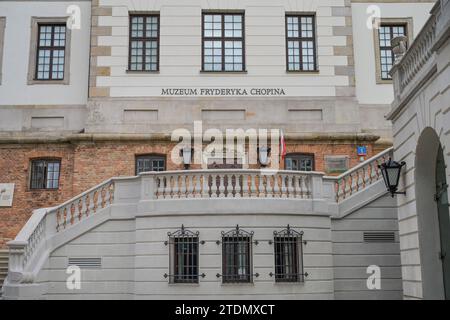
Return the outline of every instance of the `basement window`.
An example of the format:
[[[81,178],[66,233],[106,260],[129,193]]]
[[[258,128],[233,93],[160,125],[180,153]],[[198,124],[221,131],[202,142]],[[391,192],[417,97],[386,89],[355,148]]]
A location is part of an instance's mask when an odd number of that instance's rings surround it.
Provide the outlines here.
[[[222,283],[252,283],[252,242],[253,232],[248,232],[237,227],[229,232],[222,232],[222,262],[223,266]]]
[[[61,168],[60,160],[40,159],[38,160],[33,160],[31,163],[31,178],[30,189],[59,189],[60,166]]]
[[[169,237],[168,245],[169,245],[170,274],[168,275],[170,283],[198,283],[199,279],[199,232],[193,232],[184,228],[183,224],[181,229],[173,233],[168,233]]]
[[[286,229],[278,232],[274,230],[274,245],[275,267],[275,274],[273,274],[276,282],[304,282],[303,261],[303,242],[302,240],[303,232],[298,232],[291,229],[289,224]]]

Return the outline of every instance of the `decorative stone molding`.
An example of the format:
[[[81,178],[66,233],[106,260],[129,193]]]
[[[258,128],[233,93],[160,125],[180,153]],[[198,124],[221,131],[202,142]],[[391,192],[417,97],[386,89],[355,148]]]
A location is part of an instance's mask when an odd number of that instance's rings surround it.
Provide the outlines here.
[[[332,32],[333,36],[346,36],[346,45],[342,46],[333,46],[333,54],[336,56],[347,56],[347,65],[334,67],[335,71],[334,74],[340,76],[348,76],[348,86],[340,86],[336,87],[336,96],[355,96],[355,79],[354,58],[353,37],[352,22],[351,1],[346,0],[344,6],[345,7],[331,7],[333,17],[345,17],[345,26],[333,26]]]
[[[407,49],[407,37],[403,36],[398,36],[400,37],[396,37],[391,40],[391,45],[392,45],[395,58],[395,62],[393,63],[398,63],[405,53]]]
[[[102,56],[111,56],[111,46],[98,46],[98,36],[112,36],[112,26],[99,26],[99,17],[104,16],[112,16],[112,7],[105,7],[100,5],[98,0],[91,0],[91,41],[90,64],[89,87],[89,98],[102,97],[110,97],[109,87],[97,87],[97,76],[109,76],[111,73],[111,68],[108,66],[98,66],[98,61],[97,57]]]

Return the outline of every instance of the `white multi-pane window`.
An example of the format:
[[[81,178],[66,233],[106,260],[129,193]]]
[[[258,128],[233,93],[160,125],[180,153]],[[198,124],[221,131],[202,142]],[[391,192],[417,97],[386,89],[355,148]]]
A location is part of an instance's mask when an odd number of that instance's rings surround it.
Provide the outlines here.
[[[202,61],[203,71],[245,71],[244,36],[244,13],[203,13],[203,50]]]
[[[315,17],[311,15],[290,15],[286,15],[286,47],[287,53],[286,57],[287,61],[287,71],[316,71],[317,67],[316,59],[315,36]]]
[[[130,29],[129,60],[129,71],[159,71],[159,15],[151,14],[153,15],[130,15]]]
[[[38,27],[37,61],[35,79],[38,80],[60,80],[64,79],[65,44],[66,42],[66,26],[63,24],[40,24]]]
[[[381,75],[381,80],[391,80],[391,75],[390,77],[389,72],[392,67],[394,60],[394,55],[392,50],[391,41],[394,38],[400,36],[406,36],[406,25],[381,25],[378,32],[379,36],[380,59]]]

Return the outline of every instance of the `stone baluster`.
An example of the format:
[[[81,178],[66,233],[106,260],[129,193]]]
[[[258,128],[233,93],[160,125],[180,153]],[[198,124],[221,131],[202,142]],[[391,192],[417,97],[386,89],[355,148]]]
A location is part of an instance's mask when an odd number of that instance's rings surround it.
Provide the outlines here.
[[[276,173],[273,177],[273,197],[278,197],[280,196],[279,179],[279,175],[277,174]]]
[[[225,181],[224,174],[220,174],[218,175],[219,179],[219,189],[218,187],[219,194],[219,198],[224,198],[226,196],[225,193]]]
[[[209,181],[212,179],[210,174],[205,173],[205,174],[202,175],[202,198],[207,198],[210,196],[209,185]]]
[[[171,176],[172,184],[172,192],[171,192],[173,200],[174,199],[179,198],[179,176],[175,174]]]
[[[83,200],[81,197],[80,200],[79,198],[77,202],[78,212],[78,220],[80,221],[82,219],[83,215]]]
[[[242,176],[239,174],[234,174],[235,179],[234,194],[235,198],[241,198],[242,192]]]
[[[178,197],[181,198],[186,198],[187,189],[186,184],[186,180],[187,176],[183,174],[182,174],[178,176],[177,176],[178,181],[180,181],[180,188]]]
[[[280,175],[281,187],[281,197],[283,198],[287,198],[287,185],[288,181],[287,180],[287,176],[283,174],[284,175]]]
[[[294,186],[295,180],[295,175],[287,175],[287,185],[288,197],[291,198],[295,198],[295,190]]]
[[[70,206],[70,224],[73,225],[75,221],[75,205],[73,202]]]
[[[258,193],[258,197],[262,198],[266,197],[265,187],[264,184],[264,180],[268,177],[261,174],[260,176],[259,174]]]
[[[187,180],[186,178],[187,188],[187,198],[194,198],[195,196],[195,191],[194,178],[195,178],[193,174],[187,174]]]
[[[273,185],[274,175],[267,175],[266,178],[266,197],[271,198],[273,198],[274,197],[273,192]]]
[[[165,181],[165,177],[163,176],[159,176],[155,178],[156,186],[156,199],[160,199],[164,198]]]
[[[217,192],[218,190],[217,185],[217,181],[218,175],[216,174],[212,174],[210,175],[211,185],[211,197],[213,198],[217,198],[218,196]]]
[[[199,174],[197,174],[192,176],[193,192],[193,197],[196,198],[200,198],[201,196],[201,185],[200,181],[201,175]]]
[[[249,187],[248,182],[249,184],[248,178],[248,174],[243,174],[243,193],[242,195],[244,198],[249,197]]]
[[[258,196],[256,184],[257,175],[255,174],[250,174],[250,196],[253,198]]]

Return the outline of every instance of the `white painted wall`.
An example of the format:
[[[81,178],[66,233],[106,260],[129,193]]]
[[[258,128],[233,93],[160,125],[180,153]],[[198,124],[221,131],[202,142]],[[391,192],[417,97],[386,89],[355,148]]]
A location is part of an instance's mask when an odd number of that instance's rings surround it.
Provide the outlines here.
[[[0,87],[0,105],[44,105],[67,104],[85,104],[87,100],[89,57],[90,19],[90,1],[73,2],[57,1],[48,2],[40,1],[33,2],[29,1],[0,1],[0,16],[6,16],[5,39],[3,61],[3,75]],[[70,85],[27,85],[28,66],[30,51],[30,37],[31,17],[58,17],[67,16],[66,10],[69,5],[78,5],[81,10],[81,30],[72,30],[70,62]]]
[[[378,5],[381,11],[381,18],[403,18],[412,17],[413,21],[413,29],[414,37],[417,35],[428,18],[433,2],[427,3],[372,3],[352,3],[352,10],[353,32],[355,62],[356,92],[358,101],[362,104],[390,104],[393,99],[393,86],[390,84],[376,84],[376,74],[374,38],[373,30],[366,28],[366,23],[370,15],[366,13],[367,8],[372,5]]]
[[[293,1],[283,0],[266,0],[256,1],[252,0],[200,1],[163,1],[101,0],[100,5],[113,6],[113,17],[99,17],[99,26],[112,26],[112,36],[100,36],[97,44],[112,47],[112,56],[98,57],[98,66],[111,66],[111,76],[97,77],[97,86],[111,87],[110,94],[114,97],[124,97],[161,96],[161,88],[180,87],[184,88],[223,87],[236,88],[269,87],[285,88],[286,96],[335,96],[335,86],[348,86],[348,76],[334,76],[334,66],[347,65],[347,57],[333,55],[333,45],[339,46],[346,45],[346,36],[332,36],[332,26],[345,26],[345,17],[332,17],[332,6],[344,6],[344,0]],[[201,9],[238,9],[245,10],[246,54],[246,64],[247,74],[201,74]],[[127,74],[128,52],[128,11],[159,11],[161,16],[161,54],[160,70],[159,74]],[[316,74],[287,74],[286,69],[285,30],[285,13],[290,11],[316,12],[317,16],[318,50],[319,56],[318,60],[320,72]]]

